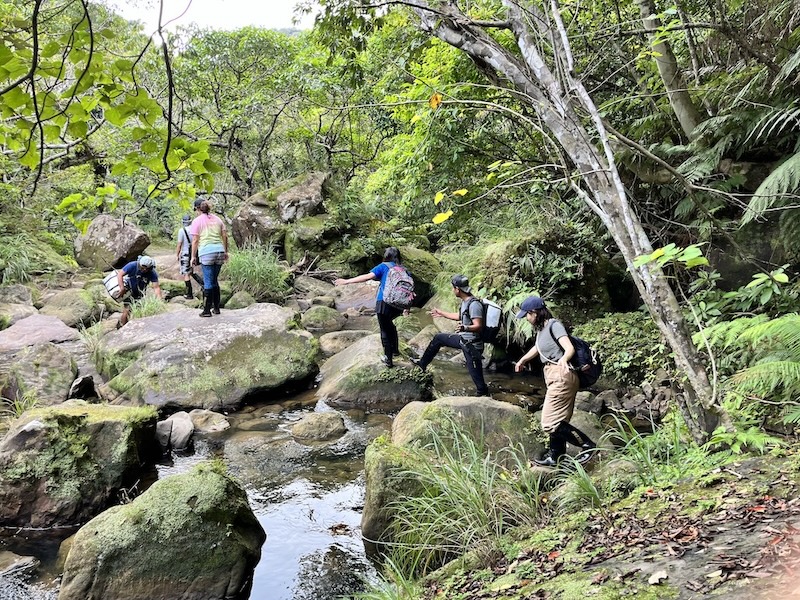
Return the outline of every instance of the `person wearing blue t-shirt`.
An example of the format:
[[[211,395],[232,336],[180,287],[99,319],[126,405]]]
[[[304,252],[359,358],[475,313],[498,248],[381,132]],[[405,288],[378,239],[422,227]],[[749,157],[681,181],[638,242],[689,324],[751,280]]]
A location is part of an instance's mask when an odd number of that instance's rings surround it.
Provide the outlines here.
[[[391,268],[402,263],[399,249],[395,247],[389,247],[385,249],[382,263],[373,268],[370,272],[348,279],[337,278],[334,283],[338,286],[360,283],[372,280],[380,280],[380,285],[377,293],[375,310],[378,321],[384,354],[380,359],[389,368],[393,367],[393,356],[399,355],[399,342],[397,329],[393,321],[404,312],[383,302],[383,294],[386,282],[386,277]]]
[[[143,254],[137,260],[128,263],[117,272],[119,291],[117,298],[123,302],[123,311],[116,328],[124,326],[129,320],[132,302],[143,297],[148,284],[152,283],[153,288],[158,298],[162,300],[162,292],[160,287],[154,259]]]

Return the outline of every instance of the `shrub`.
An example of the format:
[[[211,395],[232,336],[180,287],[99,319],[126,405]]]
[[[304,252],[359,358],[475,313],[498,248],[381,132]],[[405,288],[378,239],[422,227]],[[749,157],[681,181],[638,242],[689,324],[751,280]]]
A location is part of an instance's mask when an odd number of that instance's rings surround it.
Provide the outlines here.
[[[225,274],[230,281],[234,292],[241,291],[248,291],[258,302],[277,301],[283,301],[290,290],[290,273],[287,267],[280,262],[278,256],[272,247],[256,245],[249,245],[232,253],[228,262],[225,267]]]

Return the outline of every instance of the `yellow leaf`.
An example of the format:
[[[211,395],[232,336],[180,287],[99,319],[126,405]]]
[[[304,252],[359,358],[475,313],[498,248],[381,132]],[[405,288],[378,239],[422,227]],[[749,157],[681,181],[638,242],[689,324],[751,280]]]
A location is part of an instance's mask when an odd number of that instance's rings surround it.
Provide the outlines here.
[[[466,195],[468,191],[467,189],[463,188],[453,192],[453,195],[462,196]]]
[[[411,120],[410,123],[413,124],[420,120],[421,120],[422,117],[419,115],[414,115]]]
[[[429,100],[429,105],[431,109],[435,110],[441,105],[443,98],[442,94],[437,92],[432,95]]]
[[[450,218],[453,214],[453,210],[449,210],[444,213],[439,213],[433,217],[432,222],[435,224],[440,224]]]
[[[434,198],[434,204],[437,205],[444,199],[444,194],[442,191],[438,191],[440,192],[437,192]]]

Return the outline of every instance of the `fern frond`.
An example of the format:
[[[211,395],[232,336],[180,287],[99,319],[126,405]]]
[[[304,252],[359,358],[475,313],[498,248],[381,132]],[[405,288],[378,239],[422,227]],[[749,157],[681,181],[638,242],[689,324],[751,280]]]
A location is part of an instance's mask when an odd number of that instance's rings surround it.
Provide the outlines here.
[[[771,92],[774,92],[780,84],[791,78],[790,85],[791,85],[797,82],[798,77],[795,73],[800,65],[800,48],[798,48],[783,64],[771,87]]]
[[[784,350],[798,362],[800,362],[800,314],[792,313],[753,326],[741,332],[741,340],[755,345],[765,343],[770,347]]]
[[[800,153],[796,153],[771,172],[754,193],[742,218],[742,225],[761,217],[769,209],[777,205],[779,206],[784,204],[788,195],[792,195],[800,185]]]
[[[778,390],[783,390],[782,396],[793,398],[800,398],[800,362],[792,361],[772,361],[757,364],[740,371],[735,374],[730,378],[729,383],[736,391],[747,395],[752,394],[763,398],[771,396]]]
[[[718,323],[693,336],[693,341],[697,344],[702,344],[704,336],[713,347],[729,349],[743,346],[741,339],[743,332],[768,320],[767,315],[760,315],[753,317],[744,317],[728,321]]]
[[[757,143],[762,140],[766,140],[779,135],[788,127],[796,127],[800,122],[800,107],[794,104],[784,107],[774,107],[761,116],[761,117],[750,130],[743,143],[746,144],[749,142]]]

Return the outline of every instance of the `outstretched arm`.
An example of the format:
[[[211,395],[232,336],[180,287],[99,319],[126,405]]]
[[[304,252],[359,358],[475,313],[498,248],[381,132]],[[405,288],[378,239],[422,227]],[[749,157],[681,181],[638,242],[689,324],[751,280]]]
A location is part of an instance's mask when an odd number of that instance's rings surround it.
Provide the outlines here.
[[[377,278],[374,273],[371,272],[347,279],[339,278],[335,280],[334,285],[338,286],[347,285],[355,283],[360,283],[375,279]]]

